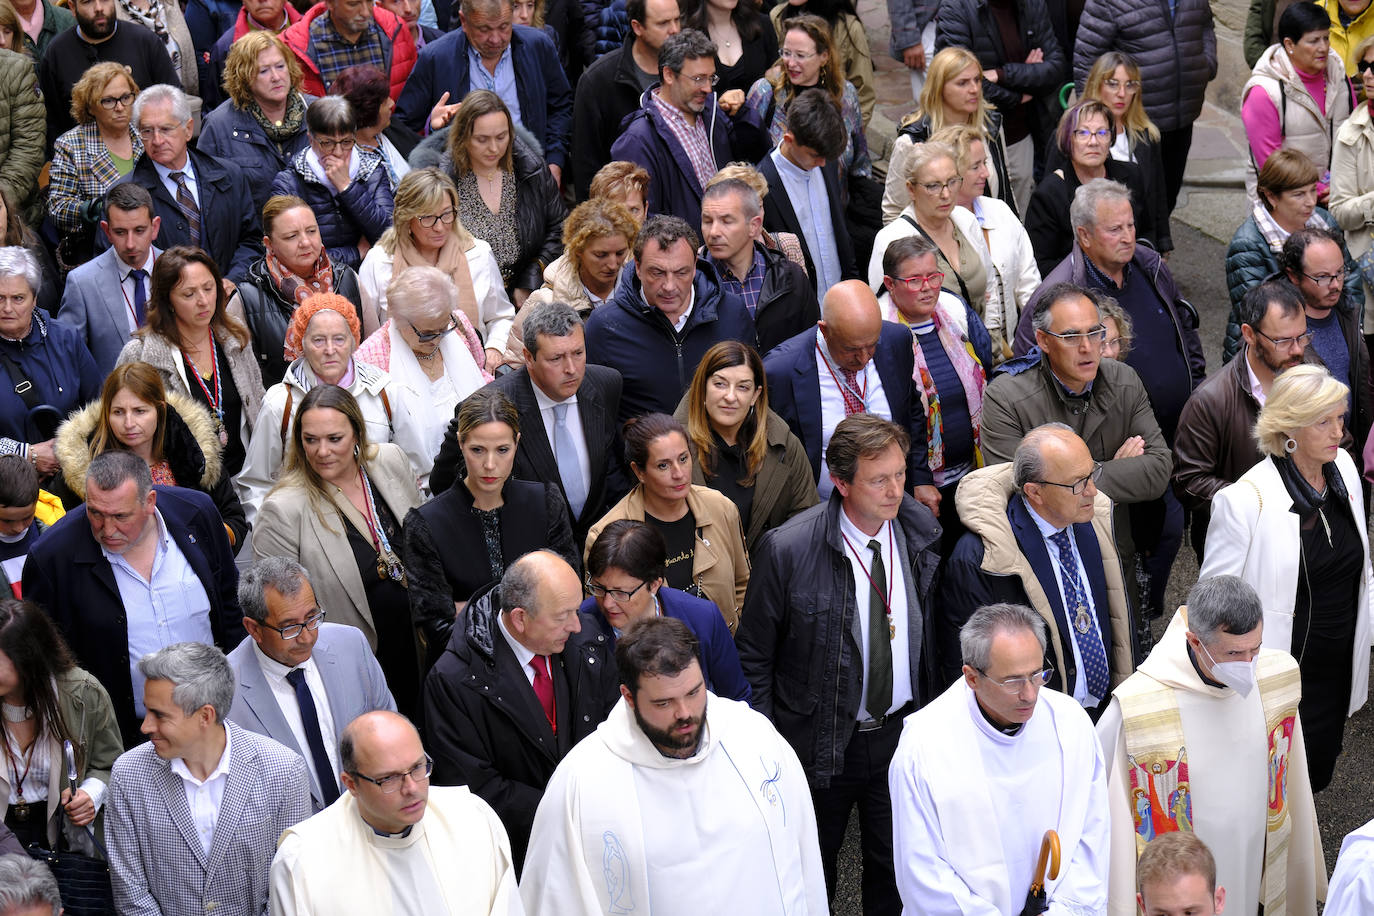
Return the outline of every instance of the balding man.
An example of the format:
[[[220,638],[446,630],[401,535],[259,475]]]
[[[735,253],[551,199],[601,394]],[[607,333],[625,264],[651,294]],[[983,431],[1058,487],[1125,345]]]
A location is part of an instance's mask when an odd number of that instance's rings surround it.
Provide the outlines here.
[[[825,294],[820,322],[776,347],[764,361],[771,409],[785,420],[804,445],[823,501],[834,487],[822,456],[838,423],[847,416],[867,412],[892,421],[907,432],[911,444],[906,465],[906,489],[933,511],[937,511],[940,497],[928,464],[925,412],[913,383],[914,359],[910,331],[896,324],[883,321],[875,295],[863,281],[853,280],[837,283]]]
[[[344,730],[340,744],[342,782],[348,792],[327,809],[283,832],[271,870],[271,916],[350,913],[443,916],[517,916],[522,913],[506,832],[492,809],[465,787],[430,787],[432,764],[413,725],[400,714],[382,710],[361,715]]]
[[[1045,658],[1049,687],[1070,695],[1093,714],[1100,714],[1113,686],[1133,671],[1132,626],[1113,530],[1111,501],[1095,487],[1102,466],[1094,461],[1084,441],[1064,424],[1051,423],[1028,432],[1016,450],[1013,461],[973,471],[962,480],[956,498],[959,516],[969,530],[959,539],[946,565],[937,607],[936,634],[942,675],[947,683],[958,677],[964,663],[959,644],[959,633],[979,607],[1000,602],[1031,606],[1049,627]]]
[[[447,647],[428,676],[424,691],[425,721],[435,755],[437,784],[468,786],[495,809],[509,831],[516,870],[521,867],[535,811],[555,767],[577,742],[596,729],[619,698],[612,644],[589,616],[578,613],[583,594],[581,580],[571,566],[554,552],[542,550],[526,554],[510,565],[499,584],[477,592],[456,619]]]

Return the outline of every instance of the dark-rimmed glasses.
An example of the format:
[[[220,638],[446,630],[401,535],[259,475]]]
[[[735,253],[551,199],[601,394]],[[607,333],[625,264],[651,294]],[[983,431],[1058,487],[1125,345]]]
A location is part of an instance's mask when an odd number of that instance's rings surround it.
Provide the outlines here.
[[[1090,481],[1095,482],[1099,479],[1103,469],[1103,464],[1095,461],[1092,473],[1070,484],[1061,483],[1040,479],[1033,482],[1043,485],[1053,486],[1069,490],[1075,495],[1081,495]]]
[[[422,332],[413,323],[407,320],[419,342],[426,343],[436,340],[455,330],[458,326],[456,320],[451,320],[449,325],[440,331],[434,332]]]
[[[422,762],[403,772],[390,774],[379,778],[373,778],[356,771],[351,772],[354,777],[376,785],[385,794],[393,794],[400,790],[405,778],[408,777],[417,784],[428,781],[433,769],[434,764],[430,756],[426,753]]]
[[[592,596],[598,598],[607,597],[619,604],[624,604],[631,600],[637,593],[647,585],[648,581],[643,581],[634,589],[630,591],[608,588],[593,582],[589,574],[585,581],[587,589]]]
[[[326,615],[324,610],[315,608],[302,623],[279,627],[272,626],[264,622],[258,625],[278,633],[283,640],[291,640],[299,637],[304,630],[318,630]]]

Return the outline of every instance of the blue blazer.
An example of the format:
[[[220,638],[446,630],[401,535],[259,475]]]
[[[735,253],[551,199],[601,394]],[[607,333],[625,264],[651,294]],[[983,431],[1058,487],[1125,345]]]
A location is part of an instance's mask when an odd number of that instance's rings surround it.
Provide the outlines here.
[[[135,711],[128,648],[127,616],[113,572],[91,530],[85,511],[72,511],[45,532],[26,558],[22,579],[23,597],[41,604],[61,632],[80,665],[97,678],[110,695],[126,748],[143,741]],[[168,530],[205,589],[210,605],[210,625],[216,646],[227,653],[246,636],[236,595],[237,572],[228,537],[213,500],[203,492],[177,487],[155,486],[157,507],[164,519]]]
[[[699,658],[707,688],[718,696],[749,702],[752,689],[743,674],[734,641],[718,608],[710,601],[664,586],[658,592],[660,608],[664,616],[682,620],[698,639],[700,644]],[[604,617],[594,598],[587,598],[578,610],[592,619],[613,648],[616,637],[615,631]]]
[[[520,123],[540,141],[545,162],[563,167],[566,161],[572,122],[574,95],[562,68],[553,40],[543,31],[517,25],[513,29],[510,47],[520,110]],[[470,45],[462,28],[456,29],[420,49],[416,63],[398,100],[396,118],[417,132],[427,132],[429,113],[445,91],[449,92],[449,103],[461,102],[471,89],[468,52]]]
[[[816,361],[818,327],[812,327],[777,346],[764,359],[770,408],[785,420],[804,446],[815,478],[820,480],[822,429],[819,376]],[[884,321],[873,360],[887,398],[893,421],[908,431],[911,441],[907,469],[907,488],[920,484],[933,484],[934,480],[928,465],[925,413],[913,384],[914,358],[911,333],[900,325]]]

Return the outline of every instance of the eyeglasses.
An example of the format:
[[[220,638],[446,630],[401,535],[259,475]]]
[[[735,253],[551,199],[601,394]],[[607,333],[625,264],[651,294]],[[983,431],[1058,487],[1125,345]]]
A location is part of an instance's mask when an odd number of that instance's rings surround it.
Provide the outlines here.
[[[1141,87],[1141,82],[1138,80],[1127,79],[1124,83],[1114,78],[1108,78],[1103,80],[1103,86],[1110,91],[1117,91],[1123,87],[1132,92],[1138,91]]]
[[[909,292],[915,293],[930,288],[939,289],[943,281],[945,275],[939,271],[922,276],[919,275],[905,278],[891,277],[884,277],[889,283],[889,288],[899,286]]]
[[[419,342],[426,343],[436,340],[455,330],[458,326],[456,321],[451,320],[450,324],[441,331],[433,332],[421,332],[412,322],[406,321],[411,327]]]
[[[1102,343],[1107,337],[1107,329],[1102,325],[1084,332],[1078,332],[1058,333],[1046,330],[1041,333],[1075,347],[1085,343]]]
[[[680,72],[678,75],[692,83],[695,87],[699,88],[705,86],[714,87],[719,81],[719,74],[714,74],[707,76],[683,76]]]
[[[436,224],[441,222],[445,225],[451,225],[455,222],[457,215],[457,211],[451,208],[440,213],[416,217],[421,226],[425,228],[433,228]]]
[[[1070,484],[1066,484],[1043,480],[1032,481],[1039,484],[1058,487],[1069,490],[1075,495],[1081,495],[1086,489],[1089,482],[1095,482],[1099,479],[1103,469],[1102,462],[1095,462],[1092,472],[1088,475]]]
[[[800,63],[804,63],[817,57],[819,57],[819,53],[809,53],[792,51],[784,49],[780,53],[781,60],[790,60]]]
[[[138,127],[138,133],[140,138],[146,142],[159,136],[166,137],[174,135],[185,128],[184,123],[183,125],[167,126]]]
[[[113,110],[118,107],[128,107],[135,100],[135,95],[131,92],[127,92],[121,95],[103,97],[98,100],[101,107],[106,110]]]
[[[336,151],[343,152],[348,152],[352,150],[356,144],[355,138],[331,139],[312,136],[314,141],[323,153],[332,153]]]
[[[952,193],[960,187],[963,181],[962,176],[955,176],[944,182],[917,182],[916,184],[920,187],[928,194],[932,196],[939,196],[946,191]]]
[[[984,671],[976,669],[985,679],[1011,693],[1020,693],[1024,687],[1038,688],[1048,683],[1054,672],[1053,666],[1047,665],[1042,670],[1029,675],[1011,677],[999,680],[990,678]]]
[[[1346,276],[1346,272],[1345,268],[1341,268],[1337,273],[1329,274],[1310,275],[1303,272],[1303,276],[1320,286],[1331,286],[1343,280]]]
[[[1124,347],[1129,347],[1132,338],[1121,336],[1108,338],[1104,341],[1103,346],[1104,351],[1109,351],[1116,352],[1120,350]]]
[[[1086,142],[1095,139],[1105,142],[1111,137],[1111,131],[1106,128],[1091,130],[1081,128],[1073,130],[1072,134],[1077,139]]]
[[[647,585],[648,581],[643,581],[634,589],[630,591],[608,588],[594,583],[589,574],[585,580],[587,589],[592,596],[598,598],[607,597],[619,604],[625,604],[637,593]]]
[[[385,794],[394,794],[400,790],[404,780],[408,777],[417,784],[428,781],[433,769],[433,761],[426,752],[423,762],[417,764],[408,770],[400,773],[395,773],[378,778],[370,777],[356,771],[351,771],[353,776],[375,785]]]
[[[1277,348],[1282,349],[1290,349],[1295,346],[1304,349],[1313,338],[1313,332],[1306,332],[1301,335],[1291,337],[1273,338],[1257,328],[1252,326],[1253,330],[1268,341]]]
[[[302,623],[281,627],[275,627],[265,623],[259,623],[260,626],[277,632],[282,639],[289,640],[296,639],[307,629],[313,631],[318,630],[326,615],[324,610],[315,608],[307,618]]]

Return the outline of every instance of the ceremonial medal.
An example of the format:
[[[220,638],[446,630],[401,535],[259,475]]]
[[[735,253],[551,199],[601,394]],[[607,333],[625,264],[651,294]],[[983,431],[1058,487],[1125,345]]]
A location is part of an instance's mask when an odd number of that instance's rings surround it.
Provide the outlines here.
[[[20,801],[8,809],[16,821],[25,822],[28,820],[30,813],[30,806],[27,802]]]
[[[1085,635],[1089,632],[1091,625],[1091,619],[1085,606],[1080,604],[1077,608],[1073,626],[1080,635]]]
[[[222,447],[226,447],[228,442],[228,436],[227,429],[223,421],[223,413],[217,410],[213,413],[214,423],[217,433],[218,439]]]
[[[890,635],[890,640],[895,640],[896,633],[896,629],[895,624],[892,620],[889,614],[888,619]]]

